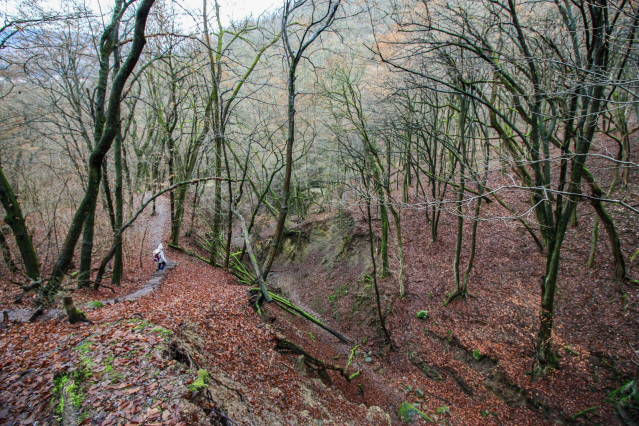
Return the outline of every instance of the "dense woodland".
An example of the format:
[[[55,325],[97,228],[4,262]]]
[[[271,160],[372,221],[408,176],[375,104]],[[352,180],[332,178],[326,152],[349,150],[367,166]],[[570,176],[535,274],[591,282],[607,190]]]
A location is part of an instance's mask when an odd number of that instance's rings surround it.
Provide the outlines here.
[[[0,11],[0,197],[5,216],[0,234],[3,309],[1,420],[18,425],[36,421],[109,425],[108,421],[299,425],[323,418],[329,424],[414,421],[470,424],[639,423],[639,181],[636,145],[639,130],[639,5],[627,0],[285,0],[281,8],[227,24],[217,0],[204,0],[196,10],[168,0],[117,0],[99,13],[70,1],[51,11],[45,4],[16,4],[12,11]],[[285,397],[280,413],[250,415],[229,403],[231,396],[203,390],[215,362],[185,334],[168,345],[180,378],[191,373],[191,416],[149,404],[145,417],[104,417],[117,408],[88,411],[85,396],[73,418],[50,400],[65,402],[60,376],[83,386],[78,367],[48,366],[40,406],[18,400],[7,383],[19,383],[29,362],[16,363],[18,350],[61,339],[69,345],[86,344],[113,324],[116,335],[134,312],[169,332],[188,329],[187,316],[202,340],[223,340],[210,327],[241,328],[263,358],[270,338],[278,343],[269,350],[294,354],[307,369],[284,369],[281,382],[320,378],[324,391],[340,401],[320,399],[323,410],[307,408],[302,416],[294,391],[268,381],[263,364],[243,364],[249,383],[262,380]],[[33,314],[77,306],[139,289],[153,267],[150,252],[162,241],[177,264],[160,294],[183,303],[172,316],[152,314],[152,307],[104,308],[82,314],[80,326]],[[181,311],[209,310],[198,303],[238,303],[235,312],[255,319],[206,326]],[[250,406],[272,405],[281,395],[244,392]],[[85,341],[64,339],[83,329]]]

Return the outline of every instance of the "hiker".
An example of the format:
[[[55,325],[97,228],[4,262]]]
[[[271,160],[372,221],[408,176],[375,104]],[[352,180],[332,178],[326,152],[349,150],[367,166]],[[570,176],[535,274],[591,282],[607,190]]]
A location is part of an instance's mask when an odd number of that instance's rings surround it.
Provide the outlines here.
[[[154,250],[153,255],[153,259],[158,265],[158,271],[162,271],[166,265],[167,261],[166,257],[165,257],[163,249],[163,245],[160,243],[157,249]]]

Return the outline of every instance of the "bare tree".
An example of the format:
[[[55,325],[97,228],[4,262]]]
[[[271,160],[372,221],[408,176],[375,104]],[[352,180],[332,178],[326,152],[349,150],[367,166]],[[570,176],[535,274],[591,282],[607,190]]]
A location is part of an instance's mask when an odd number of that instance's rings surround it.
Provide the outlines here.
[[[286,145],[286,157],[281,200],[276,228],[271,247],[262,267],[263,278],[266,279],[270,270],[282,240],[286,218],[288,213],[291,190],[291,180],[293,165],[293,151],[296,136],[295,119],[296,115],[295,104],[297,93],[295,84],[297,76],[297,69],[307,50],[335,21],[338,8],[341,0],[316,1],[312,0],[301,0],[297,1],[285,0],[282,13],[281,30],[288,70],[287,81],[287,96],[288,121]],[[300,26],[295,22],[296,16],[299,11],[306,11],[310,16],[309,22]]]

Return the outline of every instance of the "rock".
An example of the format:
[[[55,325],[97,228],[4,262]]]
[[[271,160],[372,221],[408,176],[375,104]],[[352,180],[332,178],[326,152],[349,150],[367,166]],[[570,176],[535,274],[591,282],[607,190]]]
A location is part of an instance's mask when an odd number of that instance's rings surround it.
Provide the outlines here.
[[[372,359],[371,357],[367,357],[363,360],[367,363],[372,363]]]
[[[417,388],[416,390],[415,388],[415,395],[419,398],[424,398],[425,394],[425,393],[421,388]]]
[[[366,418],[370,424],[380,425],[385,424],[390,425],[392,424],[390,415],[377,406],[372,406],[368,408]]]

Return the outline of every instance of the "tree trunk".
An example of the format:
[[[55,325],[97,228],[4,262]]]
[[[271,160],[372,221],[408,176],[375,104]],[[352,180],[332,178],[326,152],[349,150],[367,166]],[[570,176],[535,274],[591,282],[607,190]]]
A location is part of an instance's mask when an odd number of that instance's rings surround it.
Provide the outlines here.
[[[377,270],[374,252],[373,235],[372,226],[371,224],[372,220],[370,204],[370,199],[367,197],[366,202],[368,219],[369,241],[369,245],[373,270],[372,276],[376,298],[376,305],[379,321],[387,343],[392,347],[392,341],[388,330],[385,323],[385,319],[382,312],[380,299],[380,295],[377,280]],[[364,179],[363,173],[362,176]]]
[[[80,269],[78,276],[78,288],[88,287],[90,283],[90,279],[94,233],[95,215],[97,200],[95,200],[89,205],[84,224],[83,238],[81,250]],[[99,187],[97,187],[95,197],[97,198]]]
[[[386,206],[385,199],[382,187],[378,183],[377,188],[377,195],[379,200],[379,204],[381,227],[381,242],[380,253],[382,261],[382,268],[380,276],[383,278],[390,276],[390,269],[388,253],[388,229],[389,227],[388,214]]]
[[[115,187],[114,189],[115,201],[115,227],[116,231],[121,228],[123,220],[123,181],[122,158],[122,136],[120,131],[115,139],[114,146]],[[116,249],[114,257],[113,271],[111,281],[115,285],[120,285],[124,266],[122,239],[122,235],[116,236]]]
[[[12,258],[10,249],[2,231],[0,228],[0,249],[2,252],[3,259],[9,270],[12,274],[17,272],[18,270]]]
[[[5,221],[12,229],[18,249],[19,249],[27,277],[33,281],[40,280],[40,266],[21,210],[20,205],[15,196],[5,176],[1,166],[0,167],[0,200],[6,212]]]
[[[276,228],[272,244],[266,259],[262,268],[262,277],[266,279],[279,249],[282,240],[285,222],[287,217],[289,206],[288,208],[292,170],[292,164],[293,158],[292,154],[295,137],[295,99],[296,95],[295,90],[295,73],[297,62],[295,62],[289,71],[288,82],[288,133],[286,147],[286,152],[285,171],[283,183],[283,191]]]
[[[263,296],[266,302],[270,303],[272,300],[265,283],[262,272],[260,270],[257,261],[253,252],[252,247],[247,229],[243,218],[239,212],[232,206],[230,206],[232,214],[236,216],[240,222],[243,232],[245,242],[249,256],[250,261],[255,273],[257,281]]]
[[[461,254],[462,250],[463,234],[464,221],[462,204],[463,200],[465,181],[463,176],[464,170],[463,165],[461,171],[462,175],[458,193],[456,215],[457,213],[457,228],[455,252],[453,269],[454,281],[454,289],[447,299],[446,304],[450,303],[453,300],[458,297],[466,297],[465,289],[462,289],[461,283],[460,268]]]
[[[76,245],[81,233],[82,227],[87,217],[95,207],[98,193],[101,174],[101,165],[117,134],[119,112],[121,99],[125,84],[132,72],[141,54],[146,41],[144,32],[149,11],[155,0],[142,0],[136,13],[134,33],[130,51],[120,70],[113,78],[104,130],[89,159],[89,176],[85,193],[83,198],[75,213],[47,285],[43,290],[43,296],[51,302],[57,292],[63,277],[71,263]]]
[[[114,233],[122,227],[123,215],[123,137],[121,121],[121,115],[118,111],[117,122],[117,133],[114,140],[114,155],[115,185],[114,192],[115,202]],[[116,237],[116,247],[111,283],[120,286],[124,266],[122,240],[121,234]],[[121,64],[120,47],[116,45],[113,52],[114,64],[114,73],[119,72]],[[119,39],[119,32],[116,27],[115,39]]]
[[[108,212],[111,227],[114,232],[117,228],[115,226],[115,212],[109,186],[108,175],[107,162],[105,161],[102,168],[102,185],[104,197],[102,201],[103,201],[103,206]]]
[[[78,322],[82,322],[91,323],[91,321],[87,319],[86,315],[81,311],[75,307],[74,303],[71,296],[64,296],[63,299],[63,306],[67,315],[69,323],[74,324]]]
[[[626,276],[626,267],[623,253],[621,249],[621,244],[619,236],[611,216],[607,212],[604,206],[600,200],[604,195],[602,190],[597,183],[589,170],[584,168],[583,176],[590,187],[592,197],[590,201],[598,216],[595,222],[596,229],[598,229],[599,221],[603,223],[609,237],[611,248],[613,252],[613,256],[615,269],[615,280],[620,283]],[[591,246],[591,251],[588,266],[592,267],[591,264],[591,258],[594,264],[594,252],[596,249],[596,237],[595,230],[593,230],[593,242]],[[613,185],[610,190],[614,189]]]
[[[215,266],[220,244],[222,217],[222,203],[221,190],[222,182],[218,181],[214,181],[214,209],[213,226],[211,238],[211,254],[210,263]],[[221,176],[222,172],[222,139],[216,131],[215,134],[215,176]]]
[[[539,316],[540,322],[540,327],[536,342],[536,358],[535,375],[544,374],[548,368],[555,368],[557,365],[557,358],[552,349],[552,333],[554,318],[554,297],[556,292],[556,288],[560,259],[560,255],[561,243],[556,243],[550,248],[549,246],[546,273],[542,281],[541,307]]]

